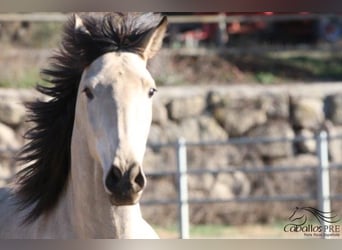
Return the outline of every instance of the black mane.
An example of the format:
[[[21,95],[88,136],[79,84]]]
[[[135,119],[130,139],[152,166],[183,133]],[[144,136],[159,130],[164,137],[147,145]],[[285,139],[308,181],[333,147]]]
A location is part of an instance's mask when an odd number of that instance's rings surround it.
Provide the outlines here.
[[[50,67],[42,70],[43,78],[50,83],[49,87],[38,85],[36,90],[52,98],[48,101],[37,101],[28,104],[29,114],[29,120],[34,122],[35,126],[24,135],[29,142],[24,146],[18,156],[18,161],[28,165],[17,174],[18,194],[20,199],[19,204],[20,210],[33,206],[24,222],[32,222],[41,215],[52,210],[65,189],[70,170],[71,158],[70,148],[78,86],[80,81],[83,70],[97,58],[108,52],[121,51],[133,52],[142,56],[144,39],[149,32],[157,27],[163,18],[159,15],[150,13],[144,14],[132,14],[109,13],[105,14],[79,14],[86,29],[75,29],[75,18],[70,18],[65,25],[61,45],[51,59]]]

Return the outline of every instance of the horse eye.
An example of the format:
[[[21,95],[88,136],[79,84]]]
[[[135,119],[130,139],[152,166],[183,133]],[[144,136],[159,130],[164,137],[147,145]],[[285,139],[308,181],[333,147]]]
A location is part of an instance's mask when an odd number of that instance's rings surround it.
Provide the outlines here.
[[[150,98],[157,92],[157,89],[155,88],[151,88],[150,87],[149,92],[148,94]]]
[[[91,100],[95,97],[94,96],[91,90],[89,89],[91,88],[86,87],[83,91],[89,100]]]

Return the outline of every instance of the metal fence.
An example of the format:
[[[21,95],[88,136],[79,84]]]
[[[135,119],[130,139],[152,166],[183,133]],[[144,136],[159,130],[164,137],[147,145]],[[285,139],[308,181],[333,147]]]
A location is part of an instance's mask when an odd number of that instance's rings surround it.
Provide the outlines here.
[[[151,176],[160,176],[173,175],[177,176],[178,184],[178,200],[151,200],[142,202],[142,205],[171,204],[178,204],[179,216],[179,238],[186,239],[190,237],[189,208],[189,204],[194,204],[234,202],[267,202],[278,201],[282,202],[293,201],[298,201],[317,200],[318,204],[318,209],[322,211],[331,211],[331,200],[342,200],[342,194],[330,195],[330,170],[335,169],[342,170],[342,165],[329,163],[329,140],[341,140],[342,136],[329,137],[326,131],[321,131],[317,136],[311,137],[296,137],[291,139],[287,138],[236,138],[225,141],[187,143],[184,138],[180,138],[175,144],[168,144],[152,145],[153,148],[168,147],[174,147],[177,157],[177,167],[175,171],[145,173]],[[235,171],[241,171],[247,173],[258,173],[307,171],[315,169],[317,173],[317,195],[287,195],[267,196],[249,197],[222,199],[189,199],[188,181],[187,180],[188,175],[197,175],[209,173],[215,174],[222,173],[231,173]],[[316,155],[320,163],[316,166],[303,166],[297,167],[289,166],[285,167],[281,166],[263,167],[264,168],[241,167],[237,168],[227,166],[227,169],[188,169],[187,162],[187,147],[206,146],[213,146],[211,145],[222,146],[232,144],[238,145],[279,142],[299,142],[309,140],[316,140]]]
[[[241,14],[227,14],[223,12],[219,12],[210,14],[196,14],[188,15],[173,13],[167,13],[163,13],[168,16],[168,20],[169,24],[192,24],[196,23],[217,24],[219,35],[224,36],[228,36],[226,25],[234,23],[252,22],[266,22],[270,23],[276,21],[297,21],[320,20],[326,18],[334,17],[340,19],[340,16],[331,14],[304,13],[284,14],[275,14],[269,15],[265,13],[252,13],[243,15]],[[65,22],[70,14],[57,12],[36,12],[34,13],[0,13],[0,22]]]
[[[149,176],[163,176],[176,175],[178,182],[178,200],[150,200],[141,202],[142,205],[157,205],[178,204],[179,214],[179,238],[186,239],[190,237],[189,208],[189,204],[199,204],[237,202],[269,202],[278,201],[282,202],[293,201],[317,200],[318,204],[318,209],[322,211],[331,211],[331,200],[342,200],[342,193],[333,195],[330,194],[330,170],[335,169],[342,170],[342,164],[331,164],[329,161],[329,141],[334,140],[342,140],[342,135],[329,137],[326,131],[321,131],[317,136],[313,137],[277,138],[234,138],[224,141],[202,142],[195,143],[187,141],[181,137],[175,144],[169,144],[149,145],[154,148],[171,147],[175,149],[177,157],[177,168],[173,171],[150,172],[145,174]],[[316,195],[285,195],[269,196],[247,197],[241,197],[225,199],[190,199],[188,195],[189,191],[188,186],[188,175],[199,175],[209,173],[215,174],[224,173],[232,173],[235,171],[240,171],[246,173],[260,173],[283,172],[295,172],[311,170],[316,168],[317,176],[317,189],[318,191]],[[309,140],[315,140],[317,150],[316,155],[320,163],[316,166],[302,166],[298,167],[288,166],[276,166],[259,168],[247,167],[229,167],[222,169],[188,169],[187,162],[187,147],[206,146],[243,145],[250,144],[281,142],[300,142]],[[0,149],[0,153],[13,154],[14,152]]]

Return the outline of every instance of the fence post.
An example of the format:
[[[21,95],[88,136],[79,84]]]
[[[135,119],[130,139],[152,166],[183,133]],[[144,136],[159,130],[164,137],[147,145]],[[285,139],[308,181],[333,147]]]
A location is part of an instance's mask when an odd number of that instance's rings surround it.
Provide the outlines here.
[[[189,215],[188,196],[188,192],[187,169],[187,161],[186,142],[184,138],[179,138],[176,145],[177,149],[177,160],[178,194],[179,217],[179,230],[181,239],[189,239]]]
[[[216,36],[217,36],[216,39],[217,44],[219,47],[220,48],[224,48],[225,43],[227,43],[229,38],[228,35],[228,33],[226,29],[227,24],[226,20],[226,16],[225,13],[220,13],[219,15],[218,28]]]
[[[319,210],[326,212],[331,212],[330,193],[330,185],[329,166],[328,151],[329,153],[328,146],[328,136],[326,131],[322,130],[318,135],[317,140],[317,152],[319,160],[319,166],[317,171],[318,187],[318,198]],[[327,222],[323,221],[322,225],[323,227],[328,226]],[[325,239],[324,229],[321,236]]]

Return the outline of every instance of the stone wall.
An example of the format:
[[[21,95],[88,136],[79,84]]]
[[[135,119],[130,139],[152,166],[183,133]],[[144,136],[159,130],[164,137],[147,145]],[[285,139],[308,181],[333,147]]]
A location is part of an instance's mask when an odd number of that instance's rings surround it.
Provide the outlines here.
[[[159,90],[154,103],[154,117],[149,139],[149,144],[174,143],[178,137],[183,137],[189,142],[225,140],[230,138],[247,137],[283,137],[292,138],[296,136],[313,137],[322,129],[327,129],[331,136],[342,134],[342,121],[340,113],[342,109],[342,84],[322,84],[275,86],[253,86],[164,87]],[[264,196],[289,195],[317,195],[315,167],[318,163],[315,140],[295,143],[287,142],[265,143],[267,144],[188,147],[188,169],[202,168],[213,169],[238,168],[232,173],[189,175],[189,195],[191,199],[227,199]],[[235,224],[286,220],[295,206],[318,206],[314,201],[276,202],[197,204],[190,205],[191,223],[226,223]],[[175,171],[176,159],[174,148],[152,148],[146,152],[144,168],[146,172],[161,171]],[[177,199],[177,183],[174,176],[162,177],[151,176],[143,200],[158,199]],[[163,206],[143,207],[144,214],[152,223],[175,223],[177,216],[177,205]],[[312,170],[294,172],[248,173],[237,170],[242,167],[261,168],[265,165],[269,167],[287,166],[291,167],[310,166]],[[335,163],[342,163],[342,140],[331,140],[330,145],[330,160]],[[332,194],[342,193],[342,171],[333,170],[331,184]],[[335,201],[332,207],[341,211],[342,204]]]
[[[152,145],[163,143],[174,143],[178,137],[183,137],[190,142],[226,140],[230,138],[245,137],[278,137],[313,136],[322,128],[326,128],[331,135],[342,134],[342,85],[325,83],[308,85],[302,84],[279,86],[263,86],[255,85],[164,87],[160,87],[153,104],[153,121],[148,141]],[[293,167],[307,165],[312,167],[312,171],[260,173],[245,173],[238,170],[232,173],[189,175],[189,198],[198,199],[206,198],[219,199],[283,195],[316,195],[316,173],[314,169],[318,161],[315,155],[316,147],[314,140],[300,143],[280,142],[246,145],[206,146],[188,148],[188,168],[223,169],[233,167],[240,168],[244,167],[261,168],[265,165],[269,167],[289,166]],[[286,220],[294,206],[310,205],[315,206],[315,201],[298,202],[275,202],[204,204],[191,204],[191,222],[196,223],[241,223],[264,222],[275,220]],[[26,115],[23,103],[38,98],[38,94],[30,90],[16,90],[0,89],[0,185],[4,184],[15,170],[11,169],[11,154],[3,151],[17,151],[24,142],[22,136],[31,125],[25,123]],[[144,168],[147,173],[155,171],[175,171],[176,159],[174,147],[147,147],[144,163]],[[147,188],[143,196],[143,201],[159,199],[177,199],[177,187],[175,177],[171,175],[164,177],[149,176]],[[142,206],[144,215],[150,222],[164,225],[175,223],[177,216],[177,205],[151,206]],[[342,163],[342,140],[332,140],[330,144],[330,160],[336,163]],[[342,171],[333,170],[332,174],[331,187],[333,193],[342,193]],[[333,202],[333,208],[341,210],[342,206],[341,202]]]
[[[37,99],[39,96],[35,91],[31,90],[0,89],[0,187],[10,181],[13,174],[16,171],[15,164],[13,157],[24,143],[23,134],[32,126],[26,120],[27,115],[24,103]]]

